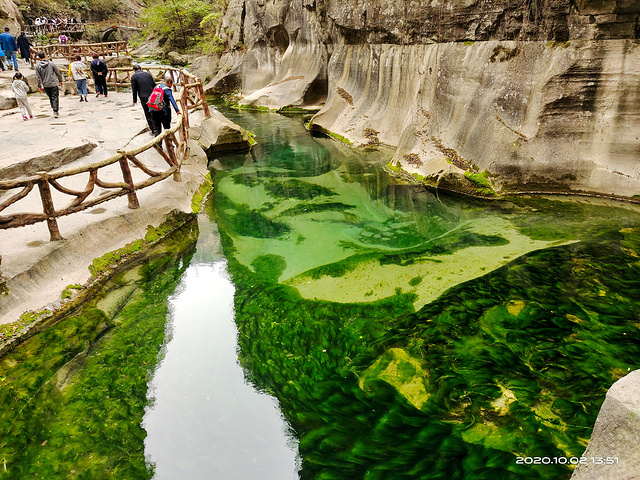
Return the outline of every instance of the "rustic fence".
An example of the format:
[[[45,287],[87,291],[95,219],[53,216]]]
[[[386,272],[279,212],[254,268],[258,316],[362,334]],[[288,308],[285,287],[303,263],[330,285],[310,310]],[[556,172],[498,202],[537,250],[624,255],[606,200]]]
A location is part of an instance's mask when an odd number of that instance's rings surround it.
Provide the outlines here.
[[[127,41],[117,41],[115,42],[105,42],[89,44],[51,44],[34,48],[30,47],[30,58],[32,68],[38,60],[37,55],[38,51],[43,51],[49,59],[58,58],[65,58],[70,62],[75,55],[80,55],[85,62],[92,57],[93,53],[97,53],[103,57],[116,55],[116,57],[129,54]]]
[[[121,88],[131,88],[131,77],[135,72],[132,67],[117,67],[115,68],[109,68],[107,75],[106,82],[109,87],[113,87],[118,93]],[[177,83],[178,78],[173,74],[180,71],[165,67],[154,67],[145,66],[140,69],[147,72],[153,76],[157,83],[163,80],[166,75],[171,75],[174,81],[174,87]]]
[[[48,33],[57,33],[62,34],[84,32],[85,28],[85,23],[77,22],[69,22],[65,23],[59,23],[53,24],[49,23],[38,25],[24,25],[21,30],[32,35],[44,35]]]
[[[14,213],[0,216],[0,229],[14,228],[47,221],[51,241],[63,239],[57,223],[57,218],[84,210],[118,197],[127,195],[129,208],[138,208],[139,202],[136,192],[171,176],[176,181],[180,181],[180,171],[183,159],[188,155],[188,145],[189,111],[199,107],[203,108],[205,116],[209,118],[210,114],[201,80],[183,70],[169,69],[165,72],[173,77],[182,115],[177,115],[177,124],[154,139],[135,149],[121,150],[115,155],[100,161],[51,173],[41,172],[33,176],[0,182],[0,193],[9,192],[9,196],[4,200],[0,199],[0,213],[26,197],[37,187],[42,205],[42,213]],[[157,151],[168,164],[168,168],[163,171],[155,170],[136,157],[150,149]],[[100,175],[108,166],[119,164],[123,180],[117,182],[100,179]],[[60,179],[87,175],[86,185],[81,190],[77,190],[61,185]],[[52,188],[70,198],[70,202],[62,208],[56,208],[52,196]],[[131,169],[132,165],[148,177],[143,180],[134,181]],[[96,192],[96,187],[103,188],[102,192]],[[165,149],[161,148],[164,141]]]

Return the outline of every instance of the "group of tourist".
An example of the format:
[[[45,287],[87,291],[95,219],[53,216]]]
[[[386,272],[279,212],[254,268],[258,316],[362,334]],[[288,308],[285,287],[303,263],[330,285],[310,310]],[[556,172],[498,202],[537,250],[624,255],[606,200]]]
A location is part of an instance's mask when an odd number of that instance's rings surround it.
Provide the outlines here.
[[[163,127],[169,130],[171,122],[171,106],[177,114],[182,114],[172,93],[173,79],[170,75],[165,76],[164,80],[158,87],[151,73],[142,70],[138,64],[133,66],[134,73],[131,78],[131,83],[133,98],[133,106],[137,104],[138,98],[142,106],[146,120],[152,134],[156,136],[160,134]],[[41,51],[37,54],[39,59],[35,71],[38,89],[48,95],[54,118],[59,117],[59,88],[63,81],[63,76],[55,63],[47,59],[45,53]],[[87,67],[79,54],[75,56],[69,66],[69,77],[75,81],[78,94],[81,102],[87,102]],[[94,79],[97,98],[101,95],[108,97],[107,82],[108,68],[104,60],[100,59],[98,54],[94,52],[92,61],[89,67]],[[33,118],[31,109],[27,99],[28,85],[24,82],[21,72],[16,72],[13,79],[12,88],[21,111],[23,119]]]
[[[29,18],[27,20],[27,25],[35,27],[36,33],[43,33],[64,30],[81,30],[83,22],[73,17],[56,17],[48,18],[44,15],[35,19]]]
[[[17,57],[16,52],[19,50],[21,58],[25,59],[25,63],[30,63],[30,48],[32,45],[25,32],[21,32],[17,39],[10,33],[10,29],[6,27],[4,32],[0,35],[0,70],[6,71],[3,60],[7,60],[7,68],[10,70],[14,69],[18,71]]]

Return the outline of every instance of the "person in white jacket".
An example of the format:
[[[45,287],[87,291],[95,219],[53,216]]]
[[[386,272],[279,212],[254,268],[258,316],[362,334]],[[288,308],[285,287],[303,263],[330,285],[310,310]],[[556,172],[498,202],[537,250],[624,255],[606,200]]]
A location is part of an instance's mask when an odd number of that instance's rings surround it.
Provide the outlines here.
[[[27,94],[29,90],[29,87],[23,79],[23,75],[19,72],[16,72],[13,78],[11,88],[15,95],[15,97],[22,114],[23,120],[27,121],[27,114],[31,120],[33,118],[31,108],[27,98]]]

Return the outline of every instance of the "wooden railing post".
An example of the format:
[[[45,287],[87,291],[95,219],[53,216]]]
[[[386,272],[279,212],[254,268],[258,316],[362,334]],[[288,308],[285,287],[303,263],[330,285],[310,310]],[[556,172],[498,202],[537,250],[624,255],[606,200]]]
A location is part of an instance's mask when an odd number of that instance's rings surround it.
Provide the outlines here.
[[[211,115],[206,98],[203,86],[201,82],[200,81],[197,88],[199,96],[203,101],[203,109],[204,113],[207,118],[211,116]]]
[[[129,186],[128,201],[128,208],[133,209],[139,208],[139,203],[135,189],[135,184],[133,181],[127,157],[124,155],[119,161],[123,175],[124,182]]]
[[[175,136],[166,136],[165,139],[165,146],[167,150],[169,158],[173,164],[173,165],[177,167],[176,171],[173,174],[173,179],[177,182],[181,182],[181,174],[180,170],[181,162],[178,161],[175,151],[173,147],[173,142],[175,142]]]
[[[43,210],[47,217],[47,223],[50,235],[50,241],[64,240],[60,233],[55,215],[55,209],[52,198],[47,176],[44,174],[38,182],[38,185],[43,206]]]

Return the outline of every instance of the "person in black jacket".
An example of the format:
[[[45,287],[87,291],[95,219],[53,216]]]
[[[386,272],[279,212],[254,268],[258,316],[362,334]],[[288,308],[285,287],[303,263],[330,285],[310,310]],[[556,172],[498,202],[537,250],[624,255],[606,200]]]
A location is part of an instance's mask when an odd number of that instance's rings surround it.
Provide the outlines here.
[[[145,116],[147,122],[151,132],[155,137],[160,133],[157,125],[147,106],[148,99],[156,85],[154,78],[149,72],[142,71],[140,66],[134,63],[133,67],[134,73],[131,78],[131,83],[133,98],[133,105],[135,106],[139,97]]]
[[[30,63],[30,48],[32,45],[23,30],[17,38],[17,44],[19,48],[21,56],[25,61],[25,63]]]
[[[108,94],[107,89],[107,83],[106,83],[108,68],[105,62],[99,58],[99,54],[95,53],[93,55],[93,60],[90,65],[90,68],[94,78],[96,93],[96,98],[102,93],[106,98]]]

